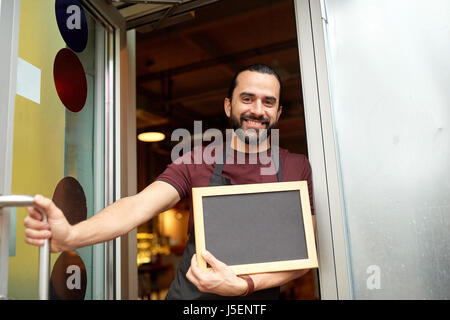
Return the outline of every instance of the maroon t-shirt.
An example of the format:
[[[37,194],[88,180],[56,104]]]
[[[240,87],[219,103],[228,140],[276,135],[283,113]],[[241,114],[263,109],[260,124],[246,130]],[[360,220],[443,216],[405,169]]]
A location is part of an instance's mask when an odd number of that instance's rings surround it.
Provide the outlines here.
[[[191,206],[188,231],[191,231],[193,223],[192,198],[192,188],[208,186],[212,174],[214,170],[214,162],[211,157],[214,157],[214,150],[205,152],[205,147],[196,147],[167,166],[166,170],[158,176],[157,180],[166,182],[173,186],[178,192],[181,199],[188,197],[191,199]],[[264,183],[277,182],[277,177],[275,167],[270,161],[271,154],[270,150],[259,154],[252,154],[244,153],[231,149],[228,154],[227,159],[223,167],[222,175],[230,180],[232,185],[243,184]],[[282,166],[282,170],[283,182],[307,180],[309,192],[311,211],[314,215],[311,176],[311,168],[308,160],[304,155],[292,153],[285,149],[279,147],[279,154]]]

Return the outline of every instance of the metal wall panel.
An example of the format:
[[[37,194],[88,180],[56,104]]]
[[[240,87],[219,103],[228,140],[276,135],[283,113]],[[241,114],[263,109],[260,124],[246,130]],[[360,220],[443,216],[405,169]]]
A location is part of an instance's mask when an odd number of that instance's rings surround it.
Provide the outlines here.
[[[352,297],[358,299],[450,299],[450,293],[450,239],[448,235],[450,224],[450,96],[448,88],[450,81],[450,3],[445,0],[426,2],[418,0],[389,1],[325,0],[328,66],[331,92],[332,113],[343,207]]]

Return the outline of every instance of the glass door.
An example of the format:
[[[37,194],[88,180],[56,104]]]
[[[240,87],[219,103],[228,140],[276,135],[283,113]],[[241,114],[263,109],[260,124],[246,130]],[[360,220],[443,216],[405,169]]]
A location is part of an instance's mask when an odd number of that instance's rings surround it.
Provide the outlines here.
[[[23,0],[15,2],[20,18],[16,34],[11,29],[12,39],[17,41],[17,56],[13,58],[10,67],[17,63],[17,73],[11,72],[15,78],[16,94],[6,110],[10,110],[10,122],[3,121],[11,127],[12,138],[5,132],[0,132],[0,146],[6,150],[6,160],[9,152],[11,166],[1,163],[2,169],[10,179],[10,188],[2,188],[3,193],[32,195],[41,194],[52,199],[64,212],[70,223],[74,224],[89,218],[112,201],[107,195],[116,193],[112,181],[117,181],[114,161],[115,102],[115,30],[95,10],[76,0],[46,1]],[[106,292],[107,288],[114,286],[116,279],[107,280],[107,274],[110,270],[104,243],[97,245],[51,255],[50,278],[50,299],[104,299],[110,297]],[[8,230],[8,238],[3,231],[0,263],[3,277],[7,280],[7,288],[1,292],[9,298],[20,299],[36,299],[38,295],[38,248],[25,244],[23,220],[27,214],[26,208],[2,210],[1,230]],[[11,149],[2,147],[10,143]]]

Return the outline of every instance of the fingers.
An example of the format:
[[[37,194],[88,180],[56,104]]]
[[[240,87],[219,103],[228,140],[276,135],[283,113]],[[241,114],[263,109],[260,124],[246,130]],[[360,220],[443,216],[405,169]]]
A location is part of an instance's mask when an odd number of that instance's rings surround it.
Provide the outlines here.
[[[213,256],[210,252],[205,250],[205,251],[202,252],[202,256],[205,261],[215,270],[220,270],[226,267],[226,264],[222,262]]]
[[[42,214],[37,210],[33,207],[29,207],[27,208],[29,215],[25,217],[24,222],[24,226],[26,227],[25,232],[25,242],[32,245],[39,246],[45,245],[44,244],[45,239],[51,238],[50,225],[46,222],[42,222]]]
[[[206,270],[202,269],[198,263],[196,254],[193,255],[191,259],[191,266],[188,271],[186,275],[192,277],[194,281],[198,281],[208,275],[210,271],[215,272],[213,271],[219,272],[227,268],[227,265],[215,258],[212,254],[207,251],[203,251],[202,256],[207,263],[213,268]]]
[[[25,238],[25,242],[28,244],[35,246],[44,246],[45,242],[45,240],[37,239],[33,239]]]
[[[198,273],[200,272],[197,262],[196,256],[195,253],[191,259],[191,266],[186,274],[186,276],[188,279],[190,281],[199,288],[200,286],[200,281]]]
[[[209,278],[212,276],[212,272],[216,270],[216,268],[215,270],[212,264],[211,265],[212,269],[209,268],[205,270],[206,269],[201,268],[199,264],[198,263],[197,256],[198,255],[194,254],[191,259],[191,265],[186,275],[190,281],[196,285],[197,287],[201,286],[204,280]],[[206,262],[210,261],[217,267],[221,262],[213,257],[210,253],[207,257],[208,260],[205,259]],[[202,254],[202,258],[204,256],[203,252]],[[211,273],[209,272],[212,271]]]
[[[213,293],[225,296],[231,296],[240,294],[243,290],[242,283],[246,281],[238,278],[230,268],[222,262],[217,259],[209,252],[202,252],[202,257],[212,266],[207,271],[201,268],[197,260],[197,255],[194,254],[191,259],[191,266],[185,276],[197,287],[200,292],[206,292]],[[239,286],[236,284],[239,280]]]
[[[39,230],[50,230],[50,225],[46,222],[42,221],[42,216],[37,210],[32,207],[26,209],[28,209],[28,214],[23,221],[24,226],[27,228]]]
[[[47,239],[51,237],[51,231],[47,230],[36,230],[27,228],[25,231],[25,237],[31,239],[39,240],[43,240]]]
[[[191,259],[191,266],[190,268],[191,272],[195,278],[196,276],[197,280],[200,276],[200,274],[198,273],[202,272],[201,268],[199,267],[197,259],[197,255],[195,254],[194,254]]]
[[[29,214],[29,217],[36,220],[41,221],[43,219],[42,215],[36,208],[32,207],[27,207],[27,210]]]
[[[52,233],[48,230],[35,230],[27,228],[25,231],[25,242],[31,245],[38,246],[43,246],[45,242],[45,240],[50,238]]]
[[[34,200],[35,205],[42,209],[47,214],[48,218],[56,218],[55,215],[59,210],[51,199],[49,199],[40,195],[35,195]],[[34,209],[38,212],[40,210]]]

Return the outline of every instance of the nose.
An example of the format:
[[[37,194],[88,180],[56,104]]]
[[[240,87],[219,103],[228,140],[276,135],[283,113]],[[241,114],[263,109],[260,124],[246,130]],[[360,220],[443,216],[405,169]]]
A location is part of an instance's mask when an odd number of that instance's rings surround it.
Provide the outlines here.
[[[264,105],[261,100],[262,99],[256,99],[252,107],[252,110],[251,110],[254,115],[259,117],[264,116],[265,110]]]

